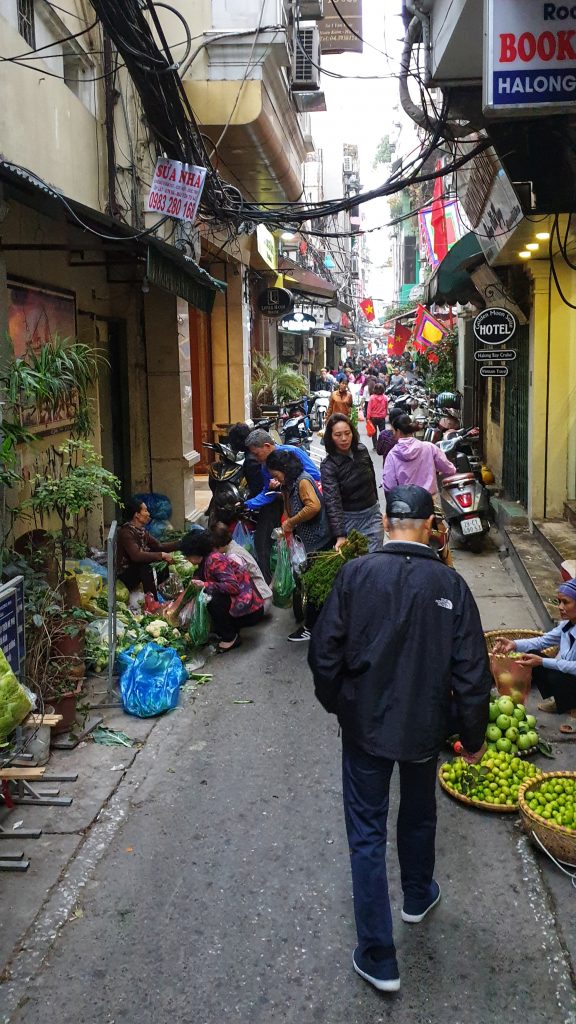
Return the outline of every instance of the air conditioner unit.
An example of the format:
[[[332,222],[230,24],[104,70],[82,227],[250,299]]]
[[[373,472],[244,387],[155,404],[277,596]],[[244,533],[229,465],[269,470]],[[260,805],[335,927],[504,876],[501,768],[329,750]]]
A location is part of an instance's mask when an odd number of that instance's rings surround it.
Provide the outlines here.
[[[324,16],[324,0],[300,0],[299,9],[299,17],[303,20],[309,20],[322,19]]]
[[[357,255],[352,255],[350,259],[350,272],[352,277],[359,278],[359,259]]]
[[[353,158],[350,156],[344,156],[343,161],[343,170],[345,174],[350,174],[354,172],[354,167]]]
[[[292,63],[291,88],[295,90],[317,90],[320,86],[320,38],[317,26],[299,28],[295,33]]]

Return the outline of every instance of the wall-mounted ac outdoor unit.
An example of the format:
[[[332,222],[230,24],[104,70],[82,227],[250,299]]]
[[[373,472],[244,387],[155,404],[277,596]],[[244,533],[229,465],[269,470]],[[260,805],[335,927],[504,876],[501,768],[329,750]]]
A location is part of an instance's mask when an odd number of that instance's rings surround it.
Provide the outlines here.
[[[320,19],[324,17],[324,0],[300,0],[299,9],[299,17],[303,20],[309,20]]]
[[[359,259],[357,255],[352,255],[350,259],[350,272],[352,277],[359,278]]]
[[[350,174],[354,172],[354,167],[353,158],[350,156],[343,156],[343,170],[345,174]]]
[[[302,27],[295,33],[292,60],[291,86],[293,90],[317,90],[320,86],[320,42],[319,31],[316,26]]]

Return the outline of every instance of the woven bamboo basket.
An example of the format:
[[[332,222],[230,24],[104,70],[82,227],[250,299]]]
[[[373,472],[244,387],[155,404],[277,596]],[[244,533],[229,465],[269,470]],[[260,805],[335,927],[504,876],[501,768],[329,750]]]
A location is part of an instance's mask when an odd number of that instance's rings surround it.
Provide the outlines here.
[[[524,702],[530,693],[532,678],[532,667],[521,665],[512,659],[491,653],[497,638],[504,637],[511,640],[533,638],[544,635],[543,633],[527,630],[505,630],[503,631],[492,631],[485,633],[486,642],[488,648],[491,671],[500,696],[512,696],[516,703],[519,698]],[[553,657],[556,652],[557,648],[550,648],[541,653],[545,656]]]
[[[542,631],[530,630],[516,630],[502,629],[484,632],[484,634],[489,654],[491,654],[496,640],[501,637],[513,640],[520,639],[537,638],[544,635]],[[557,647],[551,647],[541,652],[544,657],[553,657],[557,652]]]
[[[499,813],[516,813],[518,810],[518,803],[511,806],[479,801],[475,801],[463,794],[457,792],[451,788],[445,783],[439,769],[438,778],[441,787],[449,796],[458,801],[473,808]]]
[[[528,789],[535,789],[543,782],[556,777],[560,778],[564,777],[576,780],[576,772],[557,771],[543,774],[537,778],[528,780],[522,784],[519,790],[519,809],[523,829],[530,836],[535,835],[550,854],[557,860],[576,867],[576,832],[542,817],[529,806],[524,798]]]

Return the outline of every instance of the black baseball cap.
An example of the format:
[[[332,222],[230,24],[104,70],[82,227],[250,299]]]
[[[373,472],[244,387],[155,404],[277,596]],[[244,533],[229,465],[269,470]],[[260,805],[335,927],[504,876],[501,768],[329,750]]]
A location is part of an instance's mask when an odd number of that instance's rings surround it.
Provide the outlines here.
[[[427,519],[435,513],[432,497],[426,489],[415,485],[397,486],[386,494],[386,513],[389,518],[400,519]]]

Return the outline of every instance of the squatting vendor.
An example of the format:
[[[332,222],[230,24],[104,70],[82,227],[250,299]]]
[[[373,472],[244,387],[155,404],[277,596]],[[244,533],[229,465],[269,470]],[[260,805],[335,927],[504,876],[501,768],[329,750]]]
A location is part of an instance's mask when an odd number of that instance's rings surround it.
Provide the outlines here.
[[[157,599],[157,586],[168,574],[168,568],[162,563],[169,563],[173,560],[170,553],[181,547],[181,540],[161,544],[147,531],[146,527],[150,521],[151,515],[145,503],[137,499],[129,499],[125,506],[127,519],[118,532],[117,555],[117,576],[127,587],[130,592],[135,591],[141,584],[145,593],[150,593]]]
[[[562,619],[556,627],[543,636],[518,640],[512,640],[502,637],[497,638],[494,648],[494,654],[504,654],[513,651],[523,652],[523,657],[518,659],[518,663],[532,667],[532,681],[543,697],[548,699],[538,706],[539,710],[561,714],[570,713],[576,718],[576,578],[559,585],[557,598]],[[543,657],[539,652],[556,645],[559,649],[556,657]]]

